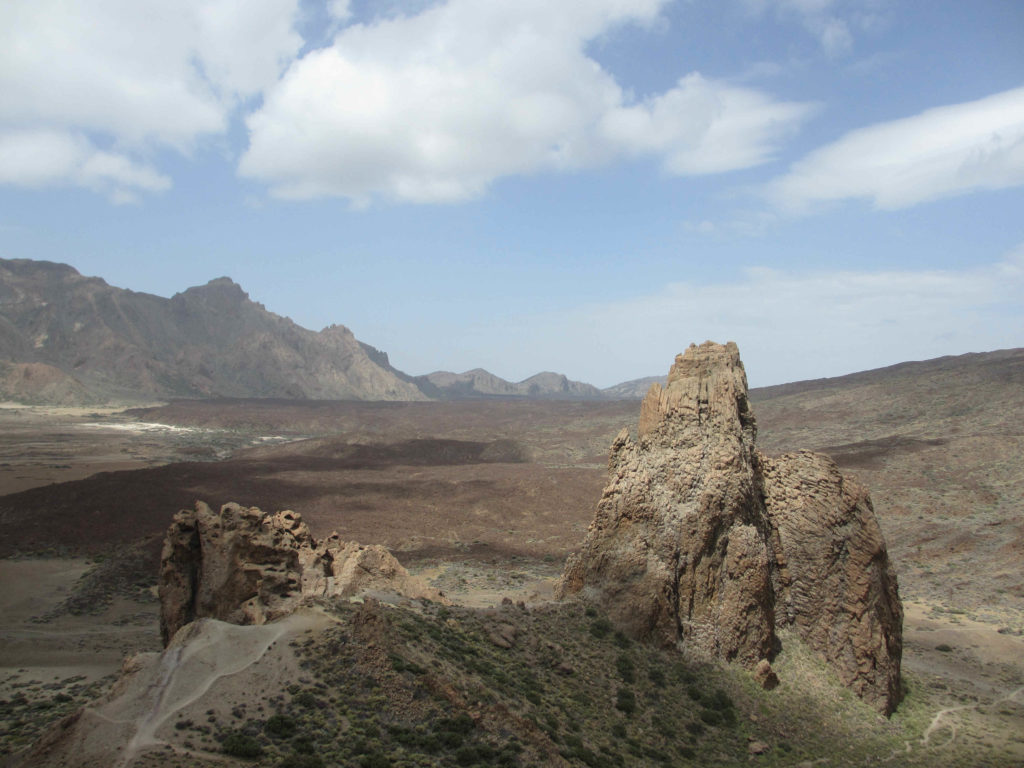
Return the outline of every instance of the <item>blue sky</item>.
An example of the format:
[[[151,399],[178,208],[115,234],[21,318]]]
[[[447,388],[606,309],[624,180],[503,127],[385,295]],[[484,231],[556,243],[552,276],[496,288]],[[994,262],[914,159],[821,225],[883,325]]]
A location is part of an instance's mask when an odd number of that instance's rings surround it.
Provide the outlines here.
[[[412,374],[483,367],[513,381],[549,369],[602,386],[662,372],[689,342],[736,340],[753,386],[846,373],[914,359],[1024,345],[1024,4],[1007,0],[908,2],[880,0],[448,0],[442,1],[138,0],[7,0],[0,13],[0,257],[63,261],[114,285],[165,296],[228,274],[267,308],[312,329],[341,322]]]

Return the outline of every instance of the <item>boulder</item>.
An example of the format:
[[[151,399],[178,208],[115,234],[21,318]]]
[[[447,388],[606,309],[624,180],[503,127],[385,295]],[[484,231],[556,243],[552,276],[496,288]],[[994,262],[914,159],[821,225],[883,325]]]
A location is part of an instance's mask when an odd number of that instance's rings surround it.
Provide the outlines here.
[[[200,500],[193,509],[177,512],[164,540],[158,588],[161,604],[161,636],[166,646],[179,628],[198,618],[209,617],[237,624],[261,624],[291,614],[302,600],[313,597],[349,597],[368,590],[397,593],[409,597],[441,598],[441,594],[413,576],[384,548],[343,541],[334,533],[317,543],[299,514],[289,511],[267,513],[228,502],[217,513]]]
[[[836,668],[842,680],[887,715],[898,703],[902,616],[896,581],[867,493],[852,480],[844,479],[829,458],[805,452],[769,459],[755,450],[756,422],[748,400],[745,372],[736,345],[707,342],[676,357],[665,386],[654,383],[642,403],[636,440],[624,429],[613,441],[609,461],[610,478],[580,552],[570,557],[557,592],[562,596],[580,593],[602,604],[613,621],[636,638],[742,664],[750,669],[779,651],[778,626],[790,626]]]
[[[762,659],[755,667],[753,671],[754,680],[765,690],[772,690],[778,686],[779,680],[770,663],[767,659]]]

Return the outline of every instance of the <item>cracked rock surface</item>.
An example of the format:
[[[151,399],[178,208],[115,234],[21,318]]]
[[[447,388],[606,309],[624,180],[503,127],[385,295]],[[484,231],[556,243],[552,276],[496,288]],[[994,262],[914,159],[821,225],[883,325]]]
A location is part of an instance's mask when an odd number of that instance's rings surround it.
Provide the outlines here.
[[[678,355],[664,387],[654,383],[642,403],[637,440],[625,428],[613,442],[609,459],[610,478],[580,552],[569,559],[558,591],[562,596],[581,592],[604,605],[613,621],[638,638],[688,649],[753,668],[779,651],[777,628],[789,625],[835,668],[843,682],[883,713],[890,714],[900,699],[902,612],[895,576],[867,492],[853,480],[842,476],[830,458],[804,451],[768,459],[755,448],[756,422],[748,401],[745,372],[736,345],[707,342]]]
[[[412,575],[382,546],[343,541],[334,533],[317,543],[299,514],[289,510],[265,514],[259,508],[227,503],[217,512],[199,500],[194,509],[177,512],[164,540],[158,586],[161,605],[161,633],[165,647],[181,627],[198,618],[213,618],[237,624],[262,624],[291,614],[303,599],[314,597],[349,597],[366,590],[394,593],[409,597],[441,598],[440,594]]]

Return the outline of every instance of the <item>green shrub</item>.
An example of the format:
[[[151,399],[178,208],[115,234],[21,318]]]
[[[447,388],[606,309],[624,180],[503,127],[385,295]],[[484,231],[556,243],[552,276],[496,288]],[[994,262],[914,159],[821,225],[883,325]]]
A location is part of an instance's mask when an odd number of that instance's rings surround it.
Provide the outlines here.
[[[374,752],[362,757],[359,762],[360,768],[391,768],[392,764],[391,760],[386,756],[379,752]]]
[[[602,639],[608,636],[613,631],[613,626],[609,619],[605,617],[601,617],[593,621],[590,627],[590,632],[592,636],[598,639]]]
[[[465,734],[470,733],[475,727],[475,723],[471,717],[465,713],[461,713],[454,718],[445,718],[438,721],[438,726],[439,730],[445,730]]]
[[[733,708],[733,703],[731,699],[725,691],[719,688],[709,695],[704,697],[703,702],[707,707],[720,711],[728,710]]]
[[[672,666],[671,675],[673,680],[679,683],[689,685],[696,682],[696,676],[683,662],[677,662]]]
[[[616,658],[616,668],[619,675],[625,683],[634,683],[636,678],[635,675],[635,667],[633,662],[627,655],[621,654]]]
[[[286,757],[278,764],[278,768],[324,768],[324,764],[323,760],[319,755],[307,754],[299,754],[295,753]]]
[[[295,704],[302,707],[311,708],[322,705],[322,703],[312,691],[307,690],[299,693],[293,696],[292,701]]]
[[[390,658],[392,664],[392,668],[397,672],[401,672],[408,671],[414,674],[421,675],[426,673],[426,670],[414,662],[405,659],[398,655],[392,654]]]
[[[224,753],[235,757],[250,758],[261,757],[264,751],[261,745],[252,736],[236,731],[232,731],[225,736],[221,744],[221,748]]]
[[[635,695],[631,689],[625,688],[620,688],[617,693],[616,702],[615,707],[623,712],[629,717],[635,712],[637,707]]]
[[[269,737],[281,739],[289,738],[294,735],[297,728],[295,721],[289,716],[281,714],[275,714],[269,718],[264,726],[264,731]]]
[[[699,716],[702,721],[707,724],[713,726],[721,725],[723,719],[721,714],[719,711],[705,707],[701,709]]]
[[[465,739],[464,735],[460,733],[452,731],[439,731],[436,736],[438,742],[443,748],[454,749],[461,747]]]

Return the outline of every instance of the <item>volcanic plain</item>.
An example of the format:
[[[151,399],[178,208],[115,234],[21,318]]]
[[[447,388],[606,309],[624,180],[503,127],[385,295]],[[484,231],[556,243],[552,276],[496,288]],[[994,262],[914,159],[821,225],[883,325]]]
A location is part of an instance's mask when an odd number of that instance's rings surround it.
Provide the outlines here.
[[[590,620],[550,601],[567,555],[581,544],[605,484],[608,446],[623,426],[636,427],[637,400],[575,401],[484,400],[392,403],[265,400],[181,400],[128,409],[65,409],[8,405],[0,410],[0,728],[1,752],[11,761],[50,725],[109,688],[127,656],[160,650],[155,587],[160,542],[174,512],[200,501],[297,510],[317,537],[336,531],[345,539],[387,546],[411,572],[425,576],[453,602],[452,614],[522,602],[533,623],[567,626]],[[821,741],[821,721],[791,724],[783,735],[764,692],[747,701],[730,682],[746,738],[739,754],[762,765],[936,764],[1009,766],[1024,764],[1024,461],[1024,430],[1016,416],[1024,410],[1024,350],[1014,350],[913,363],[845,377],[751,390],[761,449],[769,454],[804,448],[826,453],[869,488],[898,576],[905,608],[904,659],[907,697],[894,716],[884,723],[853,705],[835,705],[848,727],[835,745]],[[560,736],[558,759],[574,766],[600,754],[585,725]],[[841,699],[833,684],[812,682],[798,655],[782,662],[780,676],[803,680],[802,701]],[[699,755],[706,764],[730,764],[738,754],[720,744]],[[627,764],[665,764],[654,747],[629,759]],[[669,764],[691,764],[686,750],[670,754]],[[866,739],[872,750],[858,751],[847,743]],[[565,659],[578,673],[587,661]]]

